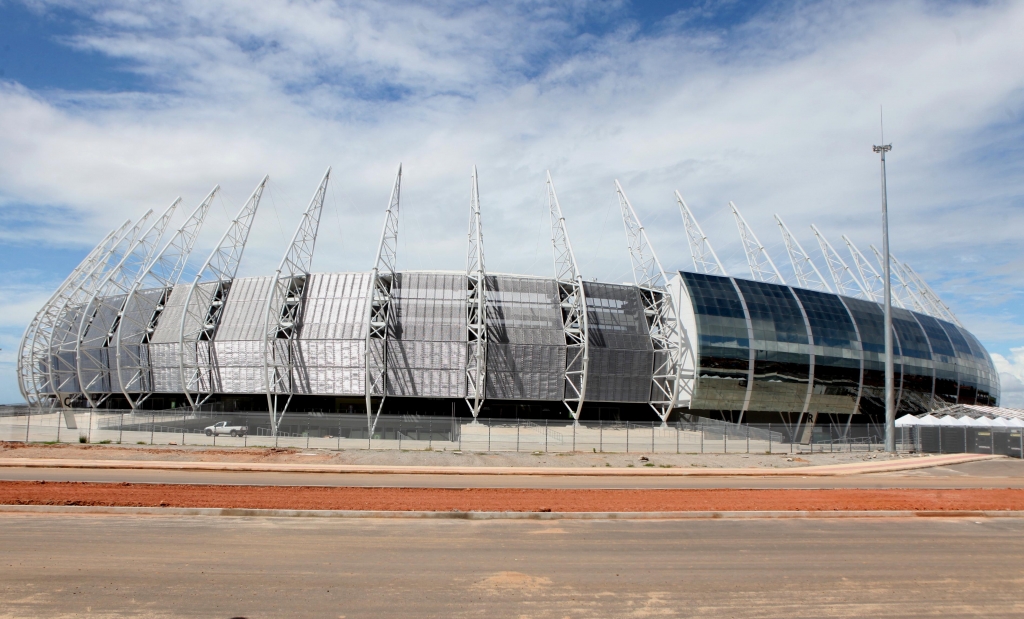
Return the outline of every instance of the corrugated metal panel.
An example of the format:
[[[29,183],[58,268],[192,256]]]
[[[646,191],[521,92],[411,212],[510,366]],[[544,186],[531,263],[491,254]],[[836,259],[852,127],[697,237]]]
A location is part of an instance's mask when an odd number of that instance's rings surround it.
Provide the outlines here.
[[[306,340],[327,339],[365,339],[366,302],[370,275],[366,273],[331,273],[329,274],[312,274],[306,284],[305,301],[300,339]]]
[[[178,284],[173,289],[164,310],[161,315],[151,340],[152,343],[174,343],[179,341],[181,322],[185,299],[188,295],[191,284]],[[196,293],[191,300],[192,307],[208,307],[217,285],[216,281],[198,285]],[[186,332],[193,331],[200,326],[194,319],[190,319],[186,325]]]
[[[126,344],[136,344],[142,341],[145,331],[145,327],[151,319],[157,304],[164,293],[166,289],[161,288],[138,291],[126,306],[124,312],[125,316],[121,323],[121,331],[120,338],[122,346]]]
[[[584,282],[588,308],[590,351],[586,400],[612,402],[649,402],[652,382],[654,353],[637,288],[630,286]]]
[[[230,287],[215,338],[217,341],[236,340],[263,340],[266,303],[273,283],[272,277],[251,277],[235,279]]]

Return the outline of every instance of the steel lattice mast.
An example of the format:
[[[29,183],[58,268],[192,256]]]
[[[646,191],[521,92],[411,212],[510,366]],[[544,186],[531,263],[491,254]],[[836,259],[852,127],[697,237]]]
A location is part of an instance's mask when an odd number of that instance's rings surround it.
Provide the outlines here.
[[[828,265],[837,293],[849,297],[857,297],[872,300],[871,297],[849,267],[828,241],[820,232],[813,223],[811,228],[817,240]]]
[[[80,393],[74,384],[78,377],[77,366],[77,356],[79,325],[87,303],[110,272],[134,246],[140,233],[153,213],[151,208],[132,228],[122,235],[105,257],[81,283],[67,300],[61,311],[61,316],[58,328],[54,330],[51,342],[51,350],[56,359],[51,366],[51,381],[54,391],[64,408],[70,408],[72,401],[78,398]]]
[[[589,360],[589,329],[586,299],[582,276],[571,245],[565,222],[549,171],[547,177],[548,200],[556,280],[562,317],[564,339],[566,346],[566,363],[563,402],[573,418],[578,421],[585,401]]]
[[[779,215],[775,213],[774,217],[779,226],[799,287],[826,292],[833,292],[808,254],[803,248],[799,242],[792,234]]]
[[[729,205],[736,221],[752,277],[756,281],[785,284],[784,280],[770,256],[738,210],[734,203],[730,201]]]
[[[927,283],[924,279],[913,270],[908,263],[902,263],[906,273],[915,284],[923,296],[931,301],[943,318],[959,326],[964,327],[949,307]]]
[[[116,374],[119,388],[134,411],[152,394],[153,385],[148,353],[148,345],[171,293],[183,273],[195,242],[220,186],[216,185],[167,243],[134,284],[125,301],[125,310],[115,337]]]
[[[696,272],[705,274],[727,276],[727,272],[722,265],[709,240],[702,230],[692,212],[677,189],[675,195],[687,235],[689,248]]]
[[[265,384],[272,430],[277,435],[279,424],[288,408],[295,391],[296,356],[295,341],[299,333],[302,316],[304,291],[310,273],[320,218],[331,170],[328,168],[302,218],[290,244],[276,272],[264,314],[264,338],[263,347]],[[278,399],[280,395],[287,396],[283,405],[278,412]]]
[[[370,277],[367,307],[365,354],[365,381],[364,388],[368,427],[371,436],[387,395],[387,362],[389,330],[393,291],[396,275],[402,167],[400,163],[385,215],[385,221]],[[379,396],[378,408],[374,411],[372,400],[373,396]]]
[[[615,185],[627,238],[635,283],[638,288],[655,354],[650,404],[663,422],[667,420],[673,409],[683,403],[680,396],[685,392],[687,405],[692,397],[693,361],[693,348],[678,320],[680,315],[678,303],[667,290],[668,279],[632,206],[617,180]]]
[[[183,391],[191,407],[196,410],[212,395],[215,389],[212,367],[212,344],[228,293],[236,274],[261,197],[269,176],[265,176],[231,223],[214,250],[196,275],[185,298],[179,330],[179,374]]]
[[[478,416],[486,396],[486,371],[487,337],[485,317],[486,299],[486,272],[484,262],[482,224],[480,211],[477,170],[474,165],[472,175],[467,261],[467,309],[468,349],[466,373],[467,377],[467,392],[466,401],[474,418]]]
[[[164,212],[145,234],[141,236],[95,290],[86,305],[78,327],[76,351],[76,368],[80,391],[92,408],[96,408],[111,395],[114,390],[110,373],[112,359],[110,353],[116,345],[115,339],[125,307],[127,296],[144,273],[152,259],[171,219],[181,201],[179,196]],[[97,401],[93,396],[95,392],[102,393]]]
[[[61,306],[63,297],[77,286],[106,254],[119,236],[130,224],[130,220],[105,236],[59,286],[43,306],[36,314],[24,333],[20,343],[17,364],[20,391],[30,407],[42,407],[43,392],[48,383],[50,359],[49,340],[58,317],[56,309]]]
[[[883,303],[883,296],[884,280],[871,263],[847,236],[843,235],[842,237],[853,259],[869,299],[879,303]],[[897,299],[892,299],[896,304],[902,307]]]
[[[892,287],[893,298],[897,300],[899,305],[907,309],[912,309],[925,314],[931,314],[926,302],[921,298],[917,294],[909,285],[901,267],[896,259],[890,253],[890,268],[891,276],[895,276],[898,284]],[[881,252],[873,245],[869,245],[880,265],[885,263]]]

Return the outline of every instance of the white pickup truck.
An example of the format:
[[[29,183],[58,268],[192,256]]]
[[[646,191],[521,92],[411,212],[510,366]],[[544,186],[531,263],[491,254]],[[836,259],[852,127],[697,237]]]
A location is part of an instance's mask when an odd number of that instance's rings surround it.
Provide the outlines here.
[[[205,432],[206,436],[228,435],[234,437],[245,436],[247,433],[247,426],[229,425],[227,421],[222,421],[205,428]]]

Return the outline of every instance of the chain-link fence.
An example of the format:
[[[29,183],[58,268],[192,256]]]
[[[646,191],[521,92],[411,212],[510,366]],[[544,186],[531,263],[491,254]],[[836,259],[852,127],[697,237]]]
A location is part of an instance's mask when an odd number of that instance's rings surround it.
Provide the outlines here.
[[[136,412],[118,410],[35,412],[13,408],[0,415],[0,440],[45,443],[94,443],[332,449],[393,449],[408,450],[635,453],[759,453],[764,454],[877,451],[884,448],[883,427],[875,425],[817,424],[812,428],[780,424],[734,424],[703,418],[690,418],[664,424],[657,422],[579,421],[488,419],[411,415],[380,416],[370,432],[365,415],[326,413],[297,413],[285,415],[274,434],[267,413],[230,413],[206,411],[174,410]],[[896,442],[898,452],[948,453],[961,452],[1002,454],[1021,458],[1024,439],[1020,428],[897,427]]]

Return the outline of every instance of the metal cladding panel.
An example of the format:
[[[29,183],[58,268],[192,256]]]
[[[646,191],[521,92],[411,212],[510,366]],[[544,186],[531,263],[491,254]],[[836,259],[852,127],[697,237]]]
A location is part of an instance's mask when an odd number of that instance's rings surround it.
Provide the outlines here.
[[[440,397],[463,398],[466,394],[466,377],[464,371],[457,371],[413,368],[405,368],[389,366],[387,378],[388,395],[412,397]]]
[[[120,323],[120,337],[121,345],[130,344],[136,344],[141,343],[145,335],[145,325],[149,324],[152,319],[159,302],[168,290],[162,288],[137,291],[132,297],[124,309],[125,316]]]
[[[153,391],[164,393],[178,393],[183,391],[180,379],[180,348],[177,342],[171,343],[153,343],[149,344],[149,350],[153,379]]]
[[[135,368],[122,368],[120,381],[112,379],[112,391],[121,391],[121,381],[123,381],[125,390],[129,393],[139,393],[143,391],[152,391],[152,382],[150,369],[152,366],[149,354],[149,344],[133,344],[122,341],[121,345],[123,353],[141,361],[141,367],[145,368],[141,373],[141,377],[135,377]],[[115,367],[112,371],[112,376],[116,375],[116,360],[115,353],[111,353],[112,358],[111,365]]]
[[[369,273],[343,273],[311,274],[306,285],[300,340],[365,339],[366,304],[369,282]]]
[[[232,283],[226,299],[224,308],[215,337],[215,341],[240,340],[263,340],[266,303],[273,284],[273,277],[250,277],[235,279]]]
[[[554,280],[499,275],[487,277],[486,310],[486,320],[489,341],[493,342],[517,344],[564,345],[561,311],[557,285]]]
[[[489,341],[487,351],[487,398],[558,401],[563,397],[566,350],[564,346],[545,346],[514,344],[501,344]]]
[[[467,342],[467,310],[466,306],[467,284],[466,276],[459,274],[427,273],[398,273],[392,288],[392,310],[389,337],[398,340]]]
[[[185,300],[188,295],[191,284],[179,284],[174,287],[162,313],[151,340],[152,343],[175,343],[179,342],[181,322]],[[217,286],[217,282],[207,282],[199,285],[190,302],[193,308],[209,306],[213,295]],[[186,332],[194,331],[200,327],[191,317],[185,326]]]
[[[320,395],[363,395],[365,382],[365,340],[300,340],[296,342],[298,363],[295,384],[296,393]]]
[[[637,289],[632,286],[584,282],[589,324],[589,362],[586,400],[598,402],[650,402],[653,375],[654,351]]]

